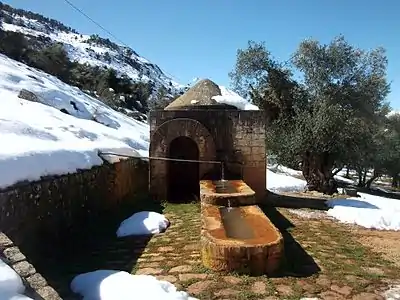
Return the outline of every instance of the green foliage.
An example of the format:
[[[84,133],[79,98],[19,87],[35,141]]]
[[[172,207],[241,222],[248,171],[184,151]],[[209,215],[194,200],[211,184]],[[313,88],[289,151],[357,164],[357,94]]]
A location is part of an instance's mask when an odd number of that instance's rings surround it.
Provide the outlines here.
[[[145,63],[145,67],[136,57],[138,54],[128,47],[118,45],[107,38],[103,38],[96,34],[91,35],[85,42],[105,47],[111,50],[102,54],[88,48],[90,55],[108,63],[117,62],[127,64],[139,72],[139,82],[134,82],[126,75],[117,74],[116,70],[106,67],[100,67],[83,64],[69,60],[63,44],[55,43],[46,35],[35,36],[16,32],[6,32],[2,30],[0,25],[0,52],[14,59],[53,75],[70,85],[75,86],[96,97],[119,111],[126,112],[125,108],[134,111],[129,114],[142,118],[149,110],[151,106],[151,99],[159,99],[154,82],[144,76],[151,77],[151,72],[162,73],[158,66],[150,63]],[[78,33],[74,30],[58,21],[47,18],[41,15],[20,9],[16,9],[0,1],[0,24],[3,22],[20,26],[49,34],[55,31],[60,31]],[[166,91],[165,99],[171,97],[171,81],[168,87],[163,87]],[[77,34],[74,39],[79,39]],[[136,114],[135,109],[140,113]],[[37,21],[33,22],[25,19]],[[80,35],[81,40],[84,35]]]
[[[1,39],[0,48],[0,52],[5,54],[11,58],[21,61],[25,60],[27,55],[28,47],[28,42],[26,38],[22,34],[11,32],[7,32],[0,30],[0,41]]]
[[[86,42],[88,43],[92,43],[109,48],[115,50],[119,50],[119,46],[107,38],[103,38],[96,34],[92,34]]]
[[[236,66],[230,75],[234,89],[243,96],[249,96],[257,106],[266,111],[267,123],[267,142],[269,151],[275,155],[280,163],[288,165],[302,165],[303,174],[308,182],[309,189],[314,189],[332,194],[336,189],[332,181],[335,166],[339,168],[346,164],[359,165],[363,168],[378,165],[379,161],[377,154],[383,143],[379,133],[389,109],[385,99],[390,90],[386,78],[387,61],[384,50],[380,48],[369,51],[358,49],[351,45],[340,35],[328,44],[321,44],[315,40],[304,40],[290,60],[284,63],[280,63],[272,58],[264,43],[250,42],[245,50],[238,50]]]
[[[154,110],[163,109],[178,97],[181,95],[176,95],[175,97],[171,97],[170,95],[170,91],[165,87],[164,86],[160,86],[157,90],[156,94],[150,99],[149,104],[150,110]]]
[[[70,78],[70,72],[72,67],[72,63],[70,62],[67,54],[63,47],[63,45],[59,43],[55,43],[48,46],[37,52],[33,51],[30,52],[31,54],[28,59],[28,63],[32,66],[45,71],[45,72],[57,77],[65,82],[69,82]]]
[[[382,137],[380,145],[380,150],[377,162],[378,162],[382,172],[383,172],[389,175],[393,178],[393,187],[399,187],[400,180],[399,175],[400,177],[400,115],[396,114],[389,117],[386,128],[382,132]]]

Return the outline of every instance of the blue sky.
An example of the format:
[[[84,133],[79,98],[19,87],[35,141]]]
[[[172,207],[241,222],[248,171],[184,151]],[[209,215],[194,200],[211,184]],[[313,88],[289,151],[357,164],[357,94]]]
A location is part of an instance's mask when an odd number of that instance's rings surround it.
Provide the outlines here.
[[[199,1],[181,0],[107,0],[69,0],[144,57],[159,65],[168,74],[173,75],[175,79],[184,84],[196,77],[212,79],[219,84],[229,86],[228,72],[234,67],[237,49],[245,47],[248,40],[265,41],[268,48],[277,59],[287,60],[303,39],[311,37],[323,42],[329,42],[335,35],[342,34],[354,45],[364,49],[368,49],[382,46],[386,49],[389,60],[388,78],[392,83],[389,99],[393,108],[400,109],[400,16],[400,0],[375,1],[347,0],[247,0],[203,0]],[[70,7],[62,0],[7,0],[6,3],[16,7],[31,10],[61,21],[83,33],[97,33],[107,38],[106,33]]]

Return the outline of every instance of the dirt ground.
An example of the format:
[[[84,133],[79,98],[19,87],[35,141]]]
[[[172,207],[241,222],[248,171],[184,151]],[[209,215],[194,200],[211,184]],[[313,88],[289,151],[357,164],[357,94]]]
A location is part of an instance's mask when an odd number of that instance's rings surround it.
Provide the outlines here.
[[[400,232],[390,231],[380,231],[376,230],[366,229],[356,226],[349,227],[349,230],[362,245],[369,248],[373,251],[381,254],[386,259],[392,262],[397,266],[400,267]]]
[[[397,266],[400,267],[400,231],[386,231],[370,229],[367,229],[360,226],[353,225],[341,224],[341,226],[353,236],[359,242],[364,246],[369,248],[373,252],[379,253],[386,259],[390,261]],[[299,217],[308,218],[329,219],[324,212],[314,210],[299,209],[295,210],[288,210],[293,214]],[[321,198],[325,199],[338,198],[337,195],[329,196],[318,193],[312,193],[306,192],[302,193],[298,192],[284,193],[281,194],[294,197],[311,198]],[[346,195],[339,195],[339,197],[346,197]]]

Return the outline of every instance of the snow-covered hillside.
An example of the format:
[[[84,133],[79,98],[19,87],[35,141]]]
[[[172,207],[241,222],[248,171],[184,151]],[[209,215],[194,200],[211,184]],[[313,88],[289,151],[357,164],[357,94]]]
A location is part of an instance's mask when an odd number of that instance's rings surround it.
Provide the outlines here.
[[[1,142],[0,153],[0,187],[8,186],[22,180],[36,180],[45,175],[62,174],[103,164],[97,153],[99,149],[122,149],[136,155],[148,156],[149,138],[149,129],[148,125],[130,118],[112,109],[103,103],[79,90],[64,83],[52,76],[13,60],[0,54],[0,138]],[[27,101],[17,97],[22,88],[32,92],[38,97],[37,102]]]
[[[23,33],[23,35],[47,38],[54,42],[59,42],[63,44],[71,61],[76,61],[82,64],[86,63],[93,66],[106,67],[115,69],[120,75],[125,74],[135,81],[150,81],[154,82],[156,88],[163,86],[173,94],[177,94],[183,86],[175,81],[164,73],[157,65],[152,63],[139,55],[133,50],[127,47],[118,45],[106,39],[93,35],[92,36],[80,34],[56,21],[48,19],[40,15],[10,8],[3,7],[2,11],[0,5],[0,12],[3,17],[1,24],[3,30]],[[29,13],[29,18],[24,15]]]

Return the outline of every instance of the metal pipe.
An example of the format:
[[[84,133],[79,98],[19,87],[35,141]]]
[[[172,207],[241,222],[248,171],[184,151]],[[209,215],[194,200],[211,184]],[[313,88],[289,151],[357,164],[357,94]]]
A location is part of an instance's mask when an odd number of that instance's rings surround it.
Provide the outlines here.
[[[156,160],[173,161],[183,162],[204,163],[217,164],[221,165],[221,169],[224,162],[222,161],[208,161],[194,160],[176,159],[172,158],[156,157],[146,157],[130,155],[125,154],[121,154],[110,152],[103,152],[99,151],[99,155],[111,155],[124,157],[131,158],[137,158],[152,159]],[[230,162],[228,163],[239,164],[241,168],[241,177],[243,180],[243,166],[244,166],[243,162],[235,161],[234,162]]]
[[[177,159],[173,158],[155,157],[146,157],[130,155],[125,154],[121,154],[109,152],[103,152],[99,151],[99,155],[111,155],[124,157],[133,158],[151,159],[158,160],[163,160],[172,161],[185,162],[202,163],[219,164],[223,164],[223,162],[219,161],[209,161],[195,160]]]

